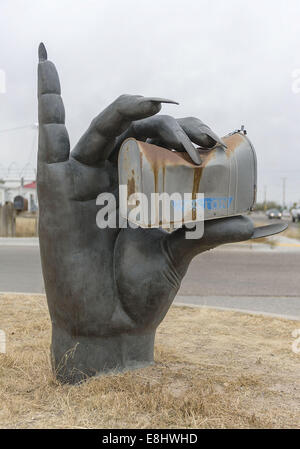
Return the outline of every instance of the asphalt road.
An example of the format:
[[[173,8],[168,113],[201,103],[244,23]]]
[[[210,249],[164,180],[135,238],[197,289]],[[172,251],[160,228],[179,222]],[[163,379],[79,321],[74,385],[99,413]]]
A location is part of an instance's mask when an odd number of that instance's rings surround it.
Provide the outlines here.
[[[205,253],[195,258],[190,267],[175,301],[182,303],[205,305],[215,307],[245,310],[273,314],[283,315],[293,318],[300,317],[300,249],[283,251],[269,250],[256,251],[245,247],[241,249],[230,249],[225,246],[219,249]],[[44,293],[44,289],[40,263],[39,250],[37,246],[0,246],[0,291],[19,292]]]
[[[41,265],[39,251],[39,247],[35,246],[0,246],[0,291],[38,293],[45,293],[41,269]]]

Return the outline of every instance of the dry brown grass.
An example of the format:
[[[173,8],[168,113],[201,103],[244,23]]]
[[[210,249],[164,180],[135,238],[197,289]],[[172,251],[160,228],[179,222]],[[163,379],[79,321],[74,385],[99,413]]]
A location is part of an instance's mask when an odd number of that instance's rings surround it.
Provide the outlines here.
[[[35,217],[17,216],[16,219],[16,237],[33,237],[37,236],[37,218]]]
[[[299,355],[291,352],[292,330],[300,327],[300,323],[279,319],[206,309],[182,307],[172,307],[163,323],[158,330],[155,365],[141,370],[92,379],[79,386],[60,385],[52,375],[49,360],[50,325],[44,296],[0,295],[0,326],[7,334],[7,354],[0,354],[0,428],[179,428],[300,428],[300,414]]]
[[[300,240],[300,224],[298,223],[297,222],[297,226],[291,227],[290,225],[287,229],[287,230],[282,233],[283,236]]]

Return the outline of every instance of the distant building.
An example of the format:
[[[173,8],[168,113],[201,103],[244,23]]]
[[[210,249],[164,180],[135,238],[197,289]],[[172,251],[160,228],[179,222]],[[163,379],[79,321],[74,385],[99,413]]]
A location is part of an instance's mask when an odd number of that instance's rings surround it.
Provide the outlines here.
[[[37,194],[36,181],[27,180],[25,183],[23,178],[17,179],[6,178],[0,184],[0,205],[2,205],[6,202],[13,202],[15,197],[19,195],[22,196],[28,200],[28,211],[33,212],[37,210],[38,206]]]
[[[26,184],[24,184],[23,189],[23,195],[28,201],[28,210],[32,212],[36,211],[38,206],[37,192],[37,188],[36,181]]]

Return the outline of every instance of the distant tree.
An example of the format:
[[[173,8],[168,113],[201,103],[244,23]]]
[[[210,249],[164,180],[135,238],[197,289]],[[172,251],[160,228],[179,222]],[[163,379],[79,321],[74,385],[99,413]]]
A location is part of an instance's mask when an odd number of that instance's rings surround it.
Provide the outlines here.
[[[270,209],[277,209],[281,210],[282,208],[282,206],[276,202],[274,201],[267,201],[266,203],[262,202],[260,203],[256,203],[254,207],[254,211],[264,211]]]
[[[291,209],[299,207],[300,203],[300,200],[298,203],[296,202],[295,201],[290,209],[291,211]]]

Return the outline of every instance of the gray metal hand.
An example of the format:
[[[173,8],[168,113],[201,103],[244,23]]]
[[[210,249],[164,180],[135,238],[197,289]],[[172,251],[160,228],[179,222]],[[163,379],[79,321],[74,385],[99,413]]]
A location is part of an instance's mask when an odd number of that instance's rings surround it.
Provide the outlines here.
[[[159,112],[162,103],[171,100],[124,95],[118,98],[92,121],[91,125],[71,153],[65,119],[59,80],[55,67],[47,58],[46,51],[42,43],[39,49],[38,89],[39,111],[38,193],[40,210],[39,231],[41,257],[48,303],[52,324],[52,355],[53,367],[59,379],[69,382],[77,382],[85,377],[112,369],[120,369],[145,365],[152,362],[155,330],[164,317],[174,298],[190,262],[195,255],[224,243],[246,240],[253,236],[253,225],[249,219],[242,217],[214,220],[205,225],[205,236],[199,240],[185,240],[183,228],[170,234],[158,229],[99,229],[96,224],[96,198],[102,192],[118,193],[118,178],[115,154],[126,133],[144,133],[145,138],[157,138],[184,150],[192,146],[188,136],[197,142],[208,146],[218,140],[217,136],[203,133],[203,128],[196,119],[182,119],[178,121],[167,116],[145,119]]]

